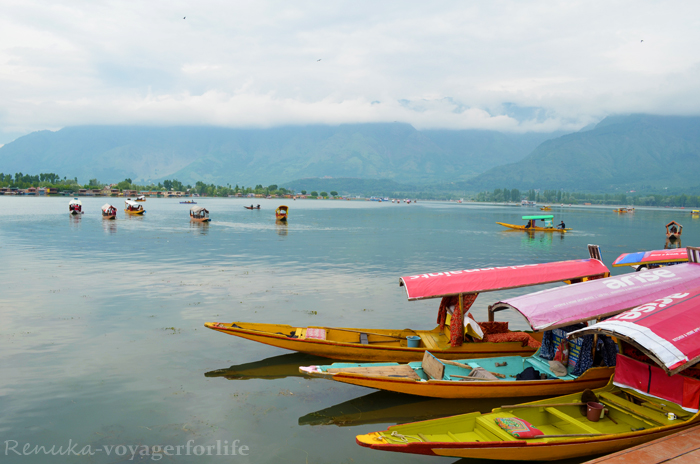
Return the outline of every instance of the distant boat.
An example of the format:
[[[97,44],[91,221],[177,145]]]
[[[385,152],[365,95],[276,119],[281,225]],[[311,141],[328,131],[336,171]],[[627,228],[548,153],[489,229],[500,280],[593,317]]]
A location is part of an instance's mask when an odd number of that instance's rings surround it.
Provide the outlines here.
[[[181,201],[180,204],[197,204],[197,203],[191,200],[189,201]]]
[[[191,222],[210,222],[209,214],[208,210],[203,207],[197,206],[193,206],[190,210],[190,214]]]
[[[257,209],[261,209],[260,205],[255,206],[251,205],[250,207],[248,206],[244,206],[244,208],[250,210]]]
[[[76,215],[85,213],[82,210],[82,202],[76,198],[75,198],[69,202],[69,211],[71,215]]]
[[[146,197],[143,195],[139,196],[135,199],[135,201],[140,202],[144,202],[146,201]]]
[[[106,204],[102,206],[102,215],[103,219],[116,219],[117,209],[117,208],[112,205],[108,204]]]
[[[275,213],[276,217],[276,220],[281,222],[285,222],[287,221],[288,211],[288,207],[284,205],[280,205],[277,209]]]
[[[125,213],[133,215],[143,215],[145,212],[142,205],[132,200],[126,200],[125,203]]]
[[[528,225],[516,225],[499,222],[496,223],[498,224],[511,229],[526,231],[534,231],[557,232],[564,233],[573,229],[569,228],[560,228],[554,227],[552,220],[554,215],[539,215],[537,216],[523,216],[522,220],[528,220]],[[535,225],[537,220],[545,221],[544,227],[539,227]]]

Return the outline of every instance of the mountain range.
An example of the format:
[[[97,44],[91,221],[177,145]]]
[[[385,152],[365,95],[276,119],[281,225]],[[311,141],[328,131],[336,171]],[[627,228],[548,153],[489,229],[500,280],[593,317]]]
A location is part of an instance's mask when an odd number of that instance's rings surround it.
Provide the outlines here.
[[[438,182],[466,180],[496,166],[514,162],[523,158],[543,141],[562,134],[513,134],[476,130],[436,130],[418,131],[410,125],[401,123],[370,123],[333,126],[307,126],[260,129],[237,129],[214,127],[163,127],[91,126],[68,127],[55,132],[41,131],[32,133],[0,147],[0,172],[20,172],[28,173],[51,172],[78,178],[81,183],[94,178],[104,182],[115,182],[128,178],[138,182],[156,181],[175,178],[185,183],[201,181],[223,185],[279,184],[301,178],[330,176],[375,179],[391,179],[401,183],[425,184]]]
[[[410,192],[474,192],[496,188],[541,189],[564,189],[570,191],[608,192],[617,191],[699,193],[700,184],[695,173],[700,173],[700,117],[639,115],[609,116],[596,125],[575,133],[515,134],[476,130],[418,130],[404,123],[380,123],[278,127],[266,129],[237,129],[214,127],[83,126],[31,133],[0,148],[0,173],[29,173],[52,172],[77,178],[84,183],[94,178],[104,182],[115,182],[128,178],[140,183],[174,178],[190,184],[200,181],[222,185],[276,184],[311,190],[334,190],[357,193],[397,191]]]

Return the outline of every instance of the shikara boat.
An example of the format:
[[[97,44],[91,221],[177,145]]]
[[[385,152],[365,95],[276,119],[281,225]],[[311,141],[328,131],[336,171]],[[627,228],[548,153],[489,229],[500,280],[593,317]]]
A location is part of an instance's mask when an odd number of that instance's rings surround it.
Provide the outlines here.
[[[69,201],[69,213],[72,215],[77,215],[82,214],[84,213],[82,209],[82,202],[76,198],[73,199]]]
[[[200,222],[202,223],[211,221],[208,210],[203,207],[199,206],[193,206],[190,210],[190,222]]]
[[[280,205],[277,209],[275,213],[277,222],[278,221],[283,221],[281,222],[287,221],[288,213],[288,207],[284,205]]]
[[[224,333],[283,348],[329,358],[345,360],[406,362],[422,360],[425,351],[430,351],[442,359],[461,359],[506,356],[528,356],[533,354],[539,346],[540,334],[528,332],[507,332],[507,336],[497,337],[480,342],[464,342],[465,316],[479,293],[565,281],[579,281],[608,276],[608,268],[600,261],[599,247],[589,246],[589,253],[596,258],[549,263],[450,271],[402,277],[398,282],[405,287],[409,301],[433,298],[442,298],[438,314],[440,322],[433,330],[391,330],[360,328],[304,327],[276,324],[237,322],[230,323],[206,322],[205,327]],[[470,326],[478,325],[472,319],[467,318]]]
[[[540,208],[540,210],[545,211],[550,211],[553,209],[549,206],[544,206]]]
[[[145,212],[142,205],[132,200],[125,200],[125,213],[132,215],[143,215]]]
[[[691,212],[691,216],[698,217],[696,216],[700,216],[700,210],[692,210]]]
[[[487,414],[473,413],[391,427],[387,430],[356,436],[357,443],[373,449],[440,456],[499,460],[542,461],[574,458],[614,452],[660,438],[700,424],[698,409],[700,402],[700,370],[691,367],[700,360],[700,331],[687,329],[700,327],[700,286],[687,292],[670,294],[662,301],[643,305],[571,334],[570,338],[590,334],[603,334],[617,338],[620,346],[615,374],[608,385],[602,388],[519,405],[502,406]],[[679,375],[684,369],[689,375]]]
[[[189,201],[184,201],[178,202],[181,204],[197,204],[196,202],[192,200],[187,200]]]
[[[683,226],[675,221],[670,221],[666,226],[666,237],[671,240],[675,240],[681,238]]]
[[[144,202],[146,201],[146,197],[143,195],[139,196],[134,200],[137,202]]]
[[[244,206],[245,209],[252,210],[257,209],[261,209],[260,205],[255,206],[251,205],[252,206]]]
[[[552,215],[539,215],[535,216],[522,216],[522,220],[528,220],[527,225],[516,225],[499,222],[496,223],[510,229],[526,231],[535,231],[558,232],[564,233],[573,229],[570,228],[558,228],[554,226],[552,220],[554,216]],[[536,225],[537,219],[545,222],[544,226],[541,227]]]
[[[515,310],[527,319],[535,333],[546,329],[544,336],[549,340],[549,349],[526,358],[516,356],[448,361],[426,354],[422,362],[400,363],[367,363],[361,364],[341,363],[300,367],[300,371],[312,376],[330,379],[345,383],[403,393],[444,398],[478,398],[538,396],[571,394],[586,388],[604,387],[613,373],[612,367],[603,366],[593,367],[593,358],[586,356],[580,360],[580,352],[595,350],[592,337],[568,342],[569,363],[566,372],[554,372],[548,363],[553,357],[552,346],[558,346],[566,337],[565,327],[606,316],[610,316],[651,301],[659,301],[674,292],[683,292],[700,285],[700,264],[686,264],[669,269],[656,269],[634,274],[584,282],[499,301],[489,308],[489,319],[493,320],[493,313],[507,309]],[[536,379],[520,380],[516,376],[530,367],[537,371]]]
[[[630,266],[640,271],[646,268],[653,268],[672,265],[688,261],[688,254],[686,248],[655,250],[643,252],[627,253],[622,254],[612,263],[612,267]]]
[[[116,219],[117,209],[117,208],[112,205],[108,204],[106,204],[102,206],[102,215],[103,219],[109,219],[113,220]]]

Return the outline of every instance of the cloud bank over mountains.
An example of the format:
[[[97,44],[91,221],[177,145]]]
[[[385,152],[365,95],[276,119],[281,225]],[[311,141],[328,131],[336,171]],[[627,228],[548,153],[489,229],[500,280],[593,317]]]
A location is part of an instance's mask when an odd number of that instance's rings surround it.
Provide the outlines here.
[[[698,56],[700,4],[634,1],[561,3],[502,1],[477,3],[400,1],[269,2],[127,2],[118,0],[107,3],[26,0],[5,2],[0,28],[0,145],[30,131],[85,124],[206,125],[240,127],[404,121],[419,129],[486,129],[510,132],[577,130],[610,114],[637,113],[692,115],[700,113],[700,60]]]

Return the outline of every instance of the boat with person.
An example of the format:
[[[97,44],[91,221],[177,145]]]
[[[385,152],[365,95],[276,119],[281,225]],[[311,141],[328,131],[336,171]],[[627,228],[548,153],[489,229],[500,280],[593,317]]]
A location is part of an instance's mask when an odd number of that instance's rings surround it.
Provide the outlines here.
[[[700,217],[700,210],[691,210],[691,213],[690,213],[692,217]]]
[[[198,222],[202,223],[209,222],[212,220],[209,217],[209,211],[201,206],[193,206],[190,210],[190,222]]]
[[[140,202],[144,202],[146,201],[146,197],[144,195],[140,195],[133,201]]]
[[[117,208],[110,204],[106,204],[102,206],[102,215],[103,219],[116,219],[117,212]]]
[[[680,239],[682,232],[683,226],[675,221],[670,221],[666,226],[666,236],[669,240],[673,240]]]
[[[658,269],[622,276],[593,280],[516,297],[497,302],[489,307],[489,321],[493,321],[495,312],[503,310],[515,310],[527,320],[533,332],[543,332],[542,347],[531,357],[511,356],[451,361],[426,353],[423,360],[406,364],[392,363],[338,363],[300,367],[300,371],[310,376],[329,379],[344,383],[402,393],[441,398],[477,398],[547,396],[570,394],[589,388],[604,387],[613,373],[615,345],[610,338],[589,336],[567,341],[567,333],[586,327],[586,322],[605,316],[609,317],[651,301],[661,301],[670,293],[687,291],[700,285],[700,264],[686,264],[672,269]],[[619,288],[630,278],[633,285],[622,293]],[[561,350],[560,365],[553,363]]]
[[[132,200],[128,199],[125,202],[125,213],[132,215],[144,215],[145,211],[142,205]]]
[[[178,202],[181,204],[198,204],[195,201],[191,200],[186,200],[188,201],[184,201]]]
[[[484,414],[477,412],[428,421],[393,426],[384,431],[358,435],[355,440],[362,446],[378,450],[459,458],[529,461],[540,461],[568,459],[615,452],[685,430],[700,423],[700,369],[693,366],[700,360],[700,331],[688,329],[700,326],[700,286],[685,292],[669,294],[659,301],[647,303],[570,334],[570,338],[588,335],[603,335],[617,339],[619,348],[614,375],[605,387],[518,405],[504,405]]]
[[[245,209],[251,210],[258,209],[258,210],[262,208],[261,207],[259,204],[256,206],[252,205],[248,206],[244,206]]]
[[[495,324],[478,323],[466,315],[479,293],[560,282],[576,282],[609,276],[609,271],[601,261],[598,247],[588,246],[592,258],[557,262],[448,271],[401,277],[398,284],[405,287],[409,301],[441,298],[438,310],[438,326],[431,330],[352,328],[327,327],[323,326],[297,327],[280,324],[240,322],[206,322],[205,327],[227,334],[290,350],[341,360],[406,362],[422,360],[425,352],[429,351],[442,359],[461,359],[506,356],[530,356],[540,347],[541,335],[532,332],[508,330],[506,321]],[[479,341],[474,341],[471,334],[498,325],[500,333],[493,333]],[[469,336],[465,337],[465,320],[468,326],[466,330]]]
[[[82,202],[77,198],[75,198],[69,201],[69,213],[72,215],[77,215],[82,214],[84,213],[82,209]]]
[[[622,208],[614,209],[613,212],[620,213],[634,213],[636,208],[629,206],[625,208]]]
[[[551,206],[546,205],[542,207],[541,206],[540,210],[545,211],[550,211],[552,210]]]
[[[534,231],[557,232],[565,233],[572,230],[571,228],[567,228],[555,227],[553,223],[553,215],[536,215],[534,216],[522,216],[522,219],[529,222],[525,225],[516,225],[499,222],[496,223],[510,229],[525,231]],[[545,223],[543,226],[537,226],[535,222],[539,220]]]
[[[286,222],[288,217],[288,206],[282,205],[277,208],[275,213],[276,219],[277,221]]]

